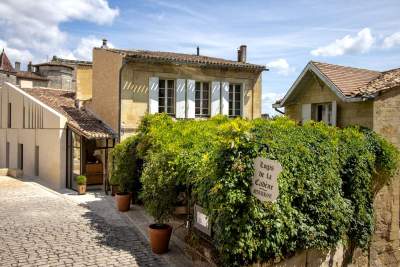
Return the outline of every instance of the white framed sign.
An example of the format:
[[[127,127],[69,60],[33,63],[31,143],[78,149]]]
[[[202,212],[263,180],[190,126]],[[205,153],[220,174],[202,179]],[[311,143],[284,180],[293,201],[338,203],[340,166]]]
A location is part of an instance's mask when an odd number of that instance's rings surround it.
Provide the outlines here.
[[[204,209],[200,206],[196,204],[194,206],[194,227],[200,231],[208,235],[209,236],[211,236],[211,225],[210,225],[208,216],[204,213]]]
[[[278,161],[260,157],[254,158],[254,174],[252,180],[251,193],[262,202],[267,201],[275,202],[279,194],[278,184],[277,177],[281,173],[282,169],[281,165]]]

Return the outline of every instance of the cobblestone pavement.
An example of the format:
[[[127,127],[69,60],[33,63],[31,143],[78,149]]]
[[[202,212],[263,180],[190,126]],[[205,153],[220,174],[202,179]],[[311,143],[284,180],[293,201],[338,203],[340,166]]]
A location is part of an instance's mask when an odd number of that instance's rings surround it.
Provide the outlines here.
[[[0,177],[0,266],[135,266],[167,266],[163,259],[153,254],[145,241],[135,228],[130,225],[125,216],[119,214],[113,206],[106,212],[100,212],[100,206],[94,202],[90,204],[78,204],[61,195],[50,191],[38,185],[27,183],[8,177]]]

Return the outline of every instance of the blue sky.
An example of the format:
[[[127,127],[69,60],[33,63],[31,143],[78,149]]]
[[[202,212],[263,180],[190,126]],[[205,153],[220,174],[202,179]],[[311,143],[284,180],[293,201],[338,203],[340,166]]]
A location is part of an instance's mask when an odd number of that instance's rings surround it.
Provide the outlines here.
[[[400,0],[367,1],[308,1],[177,1],[155,0],[119,1],[108,0],[60,0],[55,2],[50,0],[33,1],[15,0],[6,0],[0,3],[0,47],[5,47],[12,60],[33,61],[44,60],[54,54],[72,58],[90,59],[90,53],[92,45],[100,45],[100,39],[106,37],[114,47],[195,53],[196,45],[200,46],[201,54],[232,59],[236,59],[236,49],[242,44],[248,45],[248,62],[270,66],[270,71],[263,74],[263,112],[272,113],[271,102],[283,95],[295,80],[308,61],[313,60],[380,70],[400,67]]]

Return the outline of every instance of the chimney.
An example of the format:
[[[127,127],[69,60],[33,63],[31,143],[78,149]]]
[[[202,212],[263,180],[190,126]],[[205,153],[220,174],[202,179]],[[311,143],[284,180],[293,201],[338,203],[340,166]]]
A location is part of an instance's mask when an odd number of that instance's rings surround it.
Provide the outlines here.
[[[107,43],[107,39],[103,38],[102,40],[102,44],[101,48],[107,49],[108,48]]]
[[[32,72],[32,63],[30,60],[27,66],[27,70],[28,72]]]
[[[19,72],[20,71],[21,63],[17,61],[15,61],[15,71]]]
[[[247,46],[245,45],[241,45],[239,49],[238,50],[238,62],[246,63],[244,62],[246,62],[247,52]]]
[[[200,54],[200,49],[198,45],[197,47],[197,56],[201,55]]]

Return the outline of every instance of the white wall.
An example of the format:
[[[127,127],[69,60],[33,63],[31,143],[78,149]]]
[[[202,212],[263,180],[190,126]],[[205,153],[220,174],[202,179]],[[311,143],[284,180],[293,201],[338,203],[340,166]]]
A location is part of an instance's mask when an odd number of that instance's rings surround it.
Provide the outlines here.
[[[6,168],[6,142],[10,142],[10,168],[16,169],[18,166],[18,144],[23,144],[23,172],[24,176],[31,177],[35,176],[35,147],[39,145],[39,176],[42,181],[49,186],[56,189],[65,187],[66,183],[66,120],[63,116],[44,104],[28,95],[20,89],[10,84],[5,84],[0,90],[1,103],[0,112],[0,168]],[[11,128],[7,128],[8,108],[8,103],[12,103],[12,121]],[[24,129],[23,116],[24,105],[25,107],[25,127]]]

